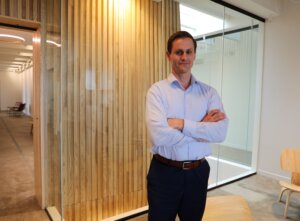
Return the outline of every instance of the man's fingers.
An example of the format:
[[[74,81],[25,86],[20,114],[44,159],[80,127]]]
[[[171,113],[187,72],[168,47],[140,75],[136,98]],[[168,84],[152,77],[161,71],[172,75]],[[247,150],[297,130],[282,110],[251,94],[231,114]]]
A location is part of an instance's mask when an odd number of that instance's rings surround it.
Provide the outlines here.
[[[221,112],[220,111],[219,109],[213,109],[209,111],[208,114],[209,115],[213,116],[214,115]]]
[[[216,120],[217,121],[222,120],[226,118],[226,115],[224,113],[220,112],[220,113],[214,115],[214,116]]]
[[[217,122],[226,118],[226,117],[225,113],[224,113],[219,110],[218,110],[214,109],[216,110],[211,110],[203,119],[202,121],[205,122]]]

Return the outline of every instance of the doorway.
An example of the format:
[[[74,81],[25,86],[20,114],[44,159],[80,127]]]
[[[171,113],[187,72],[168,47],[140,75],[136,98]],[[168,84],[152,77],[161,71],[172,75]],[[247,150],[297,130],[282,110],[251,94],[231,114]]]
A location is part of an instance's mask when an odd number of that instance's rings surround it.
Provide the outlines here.
[[[39,78],[39,47],[35,46],[33,40],[39,33],[37,23],[33,29],[31,23],[29,29],[24,22],[24,27],[22,26],[6,23],[2,23],[0,17],[0,83],[1,81],[0,92],[0,126],[1,130],[0,137],[0,160],[1,164],[0,169],[1,176],[0,181],[0,216],[5,216],[13,214],[29,212],[41,209],[41,166],[39,138],[40,134],[39,119],[39,100],[40,94],[37,85],[40,85]],[[16,111],[19,103],[25,104],[25,108],[21,111]]]

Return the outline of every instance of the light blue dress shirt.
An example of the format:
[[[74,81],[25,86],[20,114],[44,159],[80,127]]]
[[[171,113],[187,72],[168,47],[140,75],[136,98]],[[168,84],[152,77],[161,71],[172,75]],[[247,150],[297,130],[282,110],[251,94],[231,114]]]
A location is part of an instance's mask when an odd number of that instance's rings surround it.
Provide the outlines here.
[[[192,76],[191,85],[185,90],[173,74],[170,74],[167,79],[158,82],[152,85],[147,94],[146,101],[146,122],[152,144],[152,153],[161,155],[169,159],[180,161],[200,159],[211,154],[211,150],[210,143],[218,143],[225,140],[228,124],[228,118],[218,122],[200,122],[209,111],[213,109],[218,109],[224,112],[223,106],[220,97],[215,89],[210,86],[198,81]],[[184,127],[182,132],[169,126],[167,120],[169,118],[177,118],[184,119]]]

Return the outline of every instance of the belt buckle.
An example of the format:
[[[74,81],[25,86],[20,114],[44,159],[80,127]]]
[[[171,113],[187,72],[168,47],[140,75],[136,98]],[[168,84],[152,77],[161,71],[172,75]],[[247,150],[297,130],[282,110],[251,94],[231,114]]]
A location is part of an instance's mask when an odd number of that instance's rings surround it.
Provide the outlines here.
[[[187,162],[183,162],[182,167],[183,170],[188,170],[191,168],[185,166],[192,163],[193,162],[188,161]]]

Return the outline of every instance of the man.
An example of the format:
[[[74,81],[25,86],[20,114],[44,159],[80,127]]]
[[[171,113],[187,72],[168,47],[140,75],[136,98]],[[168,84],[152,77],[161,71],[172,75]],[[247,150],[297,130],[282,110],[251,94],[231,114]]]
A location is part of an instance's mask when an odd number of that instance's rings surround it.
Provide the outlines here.
[[[188,32],[180,31],[175,33],[169,38],[168,42],[166,55],[172,67],[172,72],[167,79],[155,83],[149,90],[147,94],[146,105],[146,121],[150,136],[153,145],[152,149],[153,157],[147,177],[148,198],[149,208],[148,221],[174,221],[177,214],[181,221],[200,221],[203,215],[206,201],[208,180],[210,168],[205,157],[211,154],[211,149],[208,143],[217,142],[221,142],[225,139],[228,123],[228,119],[226,118],[221,100],[215,89],[195,79],[191,72],[191,69],[196,56],[196,49],[197,45],[193,37]]]

